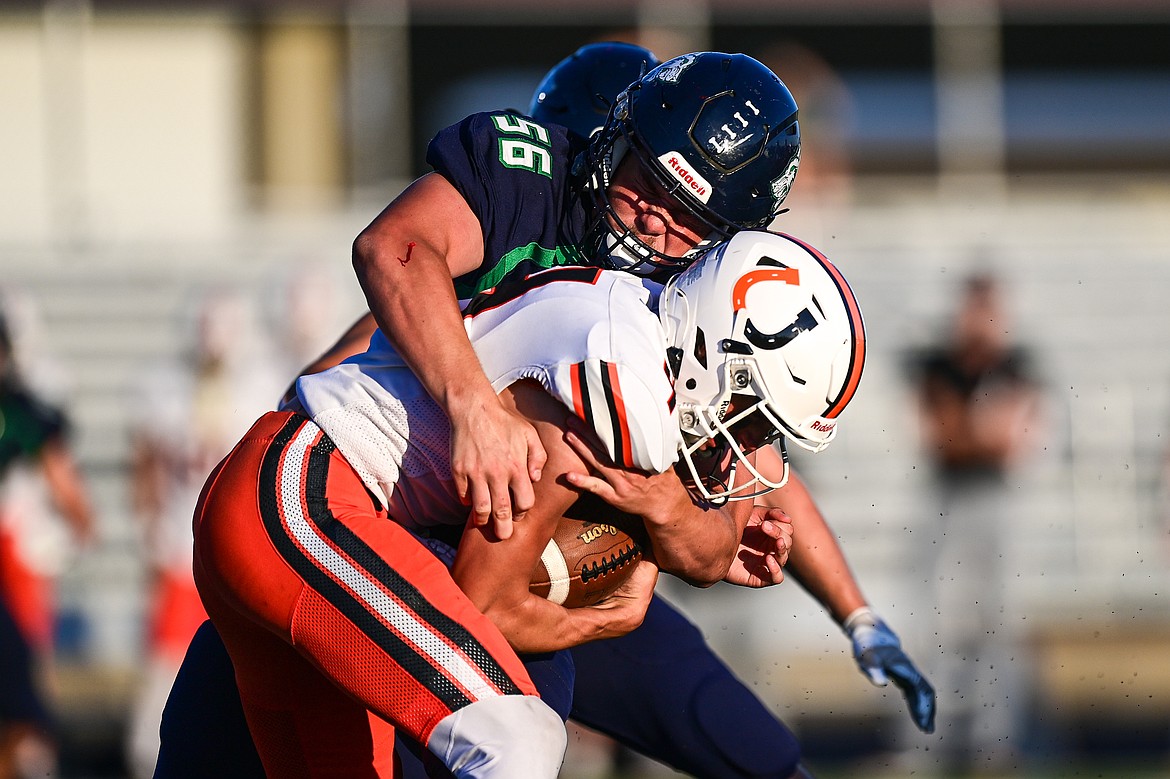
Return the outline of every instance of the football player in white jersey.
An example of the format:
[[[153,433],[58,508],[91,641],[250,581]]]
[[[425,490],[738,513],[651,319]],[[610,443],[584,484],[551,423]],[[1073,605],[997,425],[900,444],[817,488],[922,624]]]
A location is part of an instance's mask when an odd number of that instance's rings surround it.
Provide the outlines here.
[[[659,486],[660,500],[634,508],[646,519],[660,567],[704,586],[723,579],[730,566],[739,531],[721,540],[722,560],[712,568],[705,560],[715,555],[698,533],[679,534],[675,525],[686,511],[702,512],[709,523],[746,521],[752,498],[785,483],[787,467],[766,474],[756,468],[737,438],[754,436],[751,452],[774,439],[782,452],[781,435],[817,451],[835,436],[836,417],[853,396],[865,353],[860,314],[844,280],[820,253],[785,235],[747,232],[712,252],[715,257],[670,282],[661,301],[652,300],[659,286],[633,277],[577,266],[552,269],[506,282],[476,297],[464,312],[464,326],[492,385],[498,392],[521,381],[533,382],[562,403],[603,445],[612,461],[650,473],[669,473],[677,461],[685,490]],[[343,452],[394,520],[414,529],[465,522],[444,448],[449,444],[449,420],[379,330],[367,350],[332,369],[300,378],[292,407],[309,415]],[[695,306],[696,288],[732,306]],[[738,327],[747,329],[740,339],[707,340]],[[755,317],[746,314],[748,292],[757,282],[765,292],[752,293]],[[720,269],[726,289],[711,291],[715,270]],[[734,512],[713,510],[728,501],[740,502]],[[846,301],[824,314],[834,297]],[[835,278],[840,292],[824,286]],[[672,344],[662,360],[662,341]],[[741,272],[725,270],[732,261]]]
[[[442,520],[458,526],[467,521],[446,456],[451,424],[390,346],[376,337],[367,352],[315,376],[302,377],[290,409],[265,415],[213,473],[195,514],[195,579],[234,664],[252,736],[271,775],[378,776],[391,767],[395,727],[425,746],[457,776],[555,777],[564,743],[559,717],[536,697],[514,651],[547,652],[623,633],[638,625],[657,575],[649,562],[643,562],[625,587],[593,608],[565,609],[529,592],[528,579],[558,520],[579,494],[562,477],[583,466],[561,435],[569,412],[585,420],[606,443],[610,457],[632,467],[671,472],[680,451],[684,481],[697,496],[641,508],[651,538],[652,557],[664,569],[712,582],[726,574],[751,507],[750,497],[784,483],[753,466],[754,451],[787,440],[818,449],[833,439],[837,416],[853,396],[865,357],[861,317],[851,292],[832,264],[786,236],[743,232],[666,285],[657,318],[647,307],[648,290],[634,276],[581,267],[551,269],[484,293],[465,313],[465,328],[507,406],[534,424],[549,455],[549,478],[539,481],[532,513],[506,544],[475,526],[464,532],[451,574],[406,530]],[[731,523],[732,542],[714,580],[706,540],[721,534],[680,534],[674,520],[688,507],[705,515],[711,524]],[[529,337],[538,325],[556,335],[547,342]]]

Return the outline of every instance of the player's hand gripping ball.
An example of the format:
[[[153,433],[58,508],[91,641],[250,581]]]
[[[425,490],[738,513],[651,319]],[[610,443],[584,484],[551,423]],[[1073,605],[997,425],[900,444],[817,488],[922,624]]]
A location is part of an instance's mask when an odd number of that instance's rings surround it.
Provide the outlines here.
[[[530,592],[567,608],[591,606],[609,596],[627,580],[644,554],[644,536],[639,531],[641,520],[618,511],[591,494],[585,494],[563,516],[534,571],[530,584]]]

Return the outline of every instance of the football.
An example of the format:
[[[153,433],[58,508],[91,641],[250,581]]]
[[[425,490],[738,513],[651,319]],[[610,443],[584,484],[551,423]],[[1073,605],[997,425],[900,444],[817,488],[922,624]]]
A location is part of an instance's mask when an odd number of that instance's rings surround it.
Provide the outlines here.
[[[586,493],[562,517],[530,579],[530,591],[568,609],[593,605],[611,594],[626,581],[643,556],[645,539],[640,519],[618,511],[591,494]]]

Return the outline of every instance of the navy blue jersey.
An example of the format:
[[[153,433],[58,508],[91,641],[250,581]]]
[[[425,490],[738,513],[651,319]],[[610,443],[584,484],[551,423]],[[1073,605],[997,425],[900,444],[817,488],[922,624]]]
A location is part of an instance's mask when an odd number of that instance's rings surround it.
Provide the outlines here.
[[[523,274],[559,265],[586,264],[580,243],[586,227],[586,206],[572,184],[570,170],[574,157],[584,149],[583,140],[557,125],[546,127],[516,113],[500,112],[474,114],[438,133],[428,147],[427,162],[462,194],[483,227],[484,263],[477,270],[454,279],[457,296],[463,300],[493,286],[518,269]]]

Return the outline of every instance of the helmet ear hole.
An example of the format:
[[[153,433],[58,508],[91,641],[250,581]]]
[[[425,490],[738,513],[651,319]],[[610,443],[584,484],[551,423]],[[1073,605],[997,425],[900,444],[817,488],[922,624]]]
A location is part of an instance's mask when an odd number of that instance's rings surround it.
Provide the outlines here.
[[[669,347],[667,350],[667,360],[670,373],[672,377],[677,378],[679,374],[683,357],[683,353],[681,349],[677,347]]]
[[[702,328],[696,328],[694,351],[694,358],[704,370],[708,367],[706,339]]]

